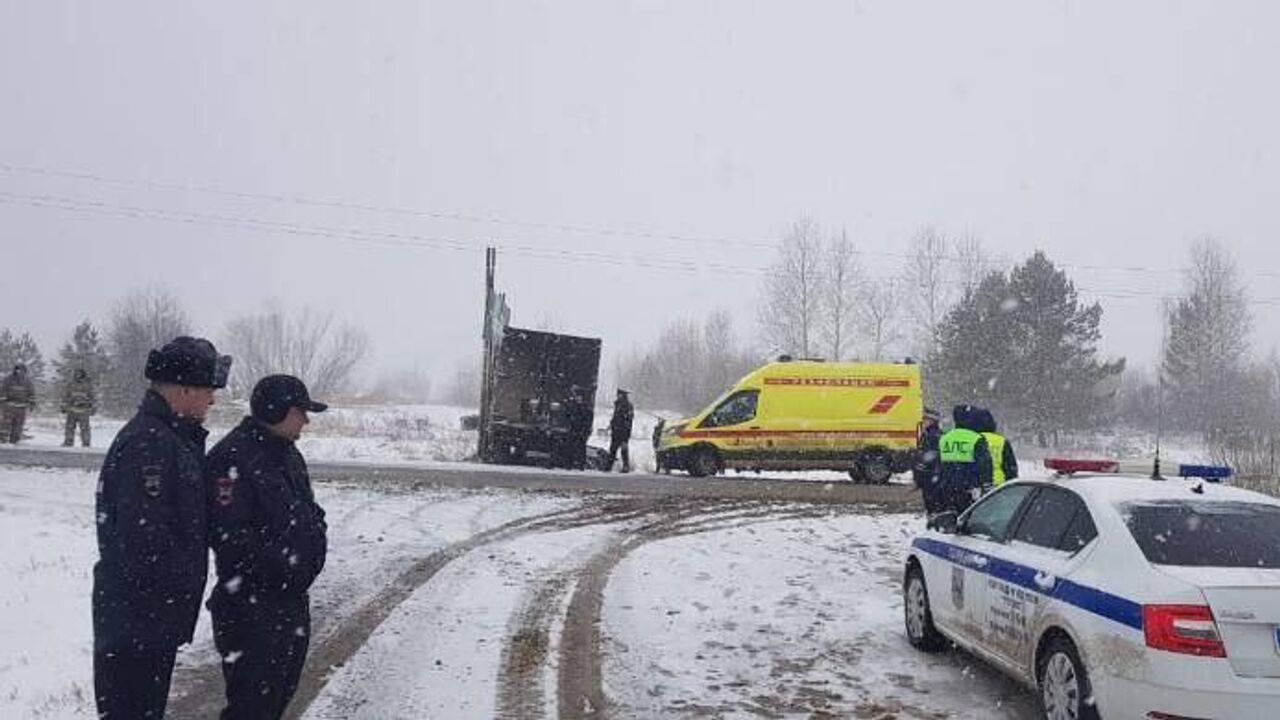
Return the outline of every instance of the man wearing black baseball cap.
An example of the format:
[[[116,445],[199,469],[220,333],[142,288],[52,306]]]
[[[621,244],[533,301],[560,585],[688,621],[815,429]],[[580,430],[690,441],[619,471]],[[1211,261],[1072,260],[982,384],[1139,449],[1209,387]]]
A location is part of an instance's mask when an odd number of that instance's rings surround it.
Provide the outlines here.
[[[150,353],[143,373],[151,382],[137,413],[114,438],[100,472],[96,498],[97,536],[100,558],[94,568],[93,609],[95,696],[99,718],[108,720],[163,719],[177,647],[192,640],[207,575],[207,502],[204,490],[204,454],[207,432],[202,425],[216,390],[225,386],[231,358],[219,355],[208,340],[183,336]]]
[[[210,543],[215,553],[218,582],[209,598],[216,646],[222,657],[227,701],[221,720],[281,718],[297,687],[308,648],[310,625],[308,590],[324,566],[327,546],[325,514],[314,498],[305,460],[295,445],[311,414],[325,411],[328,405],[312,400],[303,381],[288,375],[272,375],[259,380],[251,395],[251,414],[214,447],[208,457],[207,487],[210,511]]]

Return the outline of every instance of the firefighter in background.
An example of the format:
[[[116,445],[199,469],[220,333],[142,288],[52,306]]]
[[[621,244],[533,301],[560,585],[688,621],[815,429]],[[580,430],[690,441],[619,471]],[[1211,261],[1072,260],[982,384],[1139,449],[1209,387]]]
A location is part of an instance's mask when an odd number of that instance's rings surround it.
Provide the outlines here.
[[[628,390],[618,389],[615,401],[613,413],[610,423],[610,433],[611,439],[609,455],[609,469],[612,470],[620,449],[622,458],[622,473],[629,473],[631,469],[629,454],[629,443],[632,432],[634,416],[634,410],[629,398]]]
[[[987,441],[992,461],[992,486],[999,487],[1007,480],[1016,480],[1019,474],[1017,461],[1012,444],[1008,439],[998,433],[996,421],[990,410],[982,409],[979,413],[979,432]]]
[[[96,396],[92,382],[85,370],[81,368],[76,370],[73,377],[64,387],[61,405],[61,411],[66,415],[64,447],[71,447],[74,443],[76,430],[78,427],[83,447],[89,447],[91,442],[90,418],[96,411]]]
[[[27,412],[35,405],[35,394],[33,384],[28,376],[26,365],[18,363],[0,385],[0,403],[3,423],[0,427],[0,441],[16,444],[22,440]]]
[[[966,404],[954,406],[953,413],[955,427],[940,438],[940,468],[941,502],[938,512],[949,511],[961,513],[980,496],[982,489],[992,483],[992,459],[987,440],[979,432],[981,418],[978,408]]]
[[[940,456],[940,446],[941,430],[937,411],[931,408],[925,408],[915,464],[913,468],[913,481],[920,491],[927,516],[936,514],[942,504],[940,478],[941,461]]]

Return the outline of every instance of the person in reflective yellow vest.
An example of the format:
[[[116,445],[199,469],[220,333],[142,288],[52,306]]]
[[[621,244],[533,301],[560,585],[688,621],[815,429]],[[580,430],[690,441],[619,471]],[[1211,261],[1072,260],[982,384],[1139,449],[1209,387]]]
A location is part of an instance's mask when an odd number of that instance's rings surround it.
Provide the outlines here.
[[[1017,479],[1019,474],[1016,456],[1011,442],[1006,438],[998,433],[997,424],[991,412],[982,408],[979,412],[979,432],[987,440],[992,460],[992,483],[993,487],[999,487],[1007,480]]]
[[[966,404],[954,406],[953,412],[954,428],[942,436],[940,441],[942,501],[938,512],[947,511],[962,512],[979,496],[983,488],[992,484],[992,458],[987,440],[979,432],[980,414],[978,408]]]

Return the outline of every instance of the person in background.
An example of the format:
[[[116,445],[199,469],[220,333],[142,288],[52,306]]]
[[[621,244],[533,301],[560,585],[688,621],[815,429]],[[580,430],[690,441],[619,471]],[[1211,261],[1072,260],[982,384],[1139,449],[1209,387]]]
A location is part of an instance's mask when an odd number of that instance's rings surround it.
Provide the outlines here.
[[[71,447],[74,443],[76,430],[78,427],[83,447],[89,447],[91,443],[90,417],[96,412],[96,396],[92,382],[87,372],[82,368],[77,368],[74,373],[73,378],[65,385],[62,396],[61,410],[66,416],[64,446]]]
[[[0,427],[0,441],[16,444],[22,440],[27,412],[35,406],[35,391],[24,364],[18,363],[0,385],[0,403],[3,423]]]
[[[252,390],[249,415],[210,451],[208,462],[209,543],[215,554],[218,581],[206,604],[212,614],[215,646],[222,657],[227,703],[221,720],[275,720],[282,717],[298,686],[309,646],[310,624],[309,588],[324,567],[327,551],[327,528],[324,511],[314,498],[306,462],[296,444],[312,413],[324,412],[328,405],[312,400],[303,381],[287,374],[263,377]]]
[[[96,498],[96,521],[99,558],[93,571],[94,688],[99,720],[159,720],[164,717],[177,649],[192,640],[207,576],[207,501],[204,490],[204,454],[207,431],[202,427],[216,389],[225,387],[232,358],[219,355],[208,340],[183,336],[150,353],[143,373],[151,382],[136,415],[120,430],[108,451],[99,476]]]
[[[634,410],[629,398],[628,390],[618,389],[616,396],[613,413],[610,423],[610,431],[611,439],[609,455],[609,468],[612,470],[620,449],[622,458],[622,473],[629,473],[631,469],[629,454],[629,443],[632,432],[634,417]]]

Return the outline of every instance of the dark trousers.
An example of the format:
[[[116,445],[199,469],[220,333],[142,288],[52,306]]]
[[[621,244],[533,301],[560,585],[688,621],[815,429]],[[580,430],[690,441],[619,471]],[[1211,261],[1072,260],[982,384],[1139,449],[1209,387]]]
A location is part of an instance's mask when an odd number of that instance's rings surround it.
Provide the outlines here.
[[[926,471],[913,471],[914,482],[921,492],[926,515],[933,515],[941,511],[942,501],[942,491],[937,474]]]
[[[89,415],[77,413],[67,413],[66,416],[64,446],[71,447],[74,443],[75,433],[78,426],[83,447],[89,447],[91,440]]]
[[[164,718],[177,649],[176,647],[150,647],[135,642],[126,648],[94,649],[94,683],[98,716],[100,720],[160,720]]]
[[[612,436],[609,454],[610,460],[610,465],[609,469],[612,470],[620,449],[623,464],[622,469],[623,472],[630,472],[629,447],[629,437]]]
[[[290,598],[284,606],[258,605],[250,609],[244,607],[213,612],[215,646],[223,659],[222,669],[226,685],[227,704],[221,715],[221,720],[277,720],[282,717],[298,686],[308,649],[310,632],[309,600]]]
[[[26,414],[26,408],[4,408],[2,416],[3,424],[0,428],[0,441],[16,444],[22,440]]]

